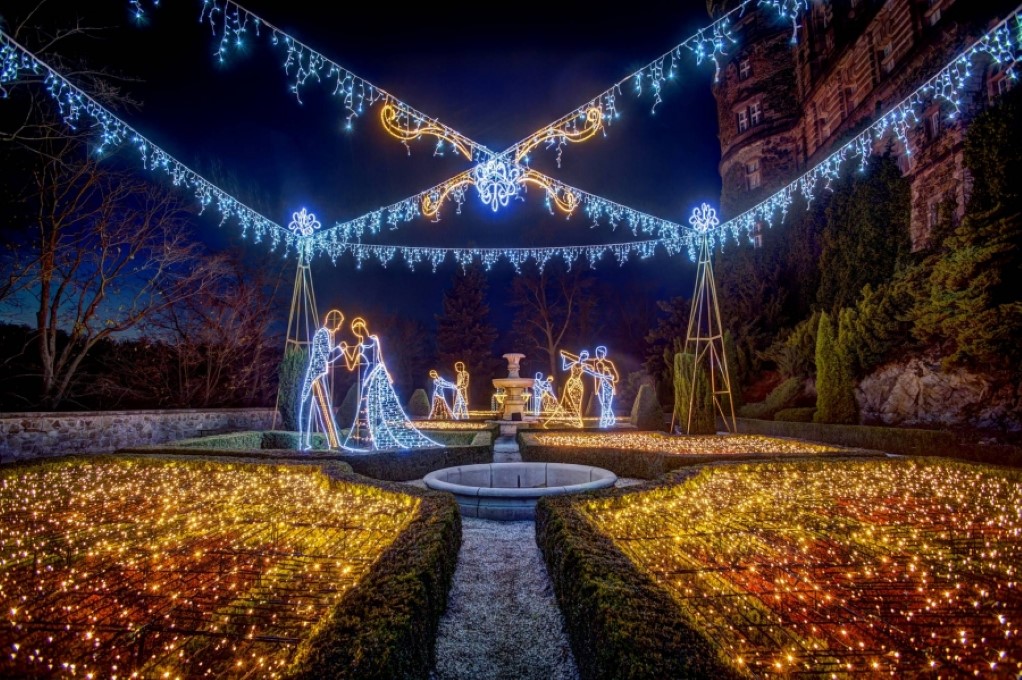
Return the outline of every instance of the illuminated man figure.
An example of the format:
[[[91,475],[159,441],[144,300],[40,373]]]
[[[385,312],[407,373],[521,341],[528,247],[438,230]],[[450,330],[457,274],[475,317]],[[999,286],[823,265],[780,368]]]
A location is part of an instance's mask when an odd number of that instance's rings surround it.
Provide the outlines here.
[[[299,403],[298,421],[299,433],[299,449],[304,451],[311,450],[311,434],[315,421],[318,431],[326,433],[330,448],[337,448],[339,444],[336,424],[329,392],[328,377],[331,365],[343,356],[341,349],[333,344],[333,336],[340,328],[344,319],[343,314],[338,310],[332,310],[326,314],[323,327],[317,330],[310,344],[310,354],[303,382]]]
[[[454,390],[458,389],[455,384],[439,376],[437,370],[432,370],[428,373],[433,380],[434,388],[432,398],[431,409],[427,419],[432,420],[452,420],[452,413],[447,401],[444,391],[448,389]]]
[[[459,361],[455,363],[456,377],[456,394],[453,409],[453,419],[459,420],[468,418],[468,411],[467,400],[470,375],[465,368],[464,362]]]
[[[604,428],[613,426],[615,422],[613,411],[613,400],[616,383],[619,379],[619,374],[613,362],[606,358],[607,350],[606,346],[598,346],[595,351],[595,358],[582,362],[584,372],[594,377],[595,383],[595,392],[601,408],[599,427]]]
[[[552,411],[556,408],[556,397],[553,387],[553,377],[543,378],[542,372],[536,372],[532,388],[532,401],[533,415],[538,418],[544,413],[548,413]]]

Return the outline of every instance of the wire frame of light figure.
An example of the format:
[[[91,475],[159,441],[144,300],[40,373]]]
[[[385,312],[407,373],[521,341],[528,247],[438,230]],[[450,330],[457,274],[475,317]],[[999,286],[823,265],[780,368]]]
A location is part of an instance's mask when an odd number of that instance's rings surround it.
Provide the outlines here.
[[[736,433],[736,426],[731,383],[723,340],[723,330],[712,264],[712,251],[709,235],[714,225],[707,224],[707,228],[701,231],[702,240],[699,252],[696,281],[686,336],[685,352],[694,356],[692,372],[689,383],[690,387],[687,422],[682,424],[686,433],[691,433],[697,388],[696,378],[701,367],[707,365],[715,417],[720,416],[729,432]],[[704,205],[702,211],[713,211],[708,206]],[[714,212],[711,221],[716,219]]]
[[[308,351],[314,334],[319,327],[319,318],[309,262],[304,249],[299,249],[298,253],[296,274],[290,306],[284,350],[284,356],[291,347]],[[280,410],[280,387],[278,387],[272,429],[276,429]]]
[[[397,448],[402,449],[413,449],[439,447],[439,443],[423,435],[412,423],[397,400],[393,398],[392,378],[383,366],[376,369],[385,374],[383,378],[370,379],[366,394],[367,408],[368,434],[372,450]]]

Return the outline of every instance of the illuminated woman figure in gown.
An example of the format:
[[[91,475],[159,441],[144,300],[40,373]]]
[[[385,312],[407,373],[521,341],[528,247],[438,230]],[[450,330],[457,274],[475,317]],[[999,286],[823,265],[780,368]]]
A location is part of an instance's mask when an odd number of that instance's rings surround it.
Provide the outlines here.
[[[544,426],[555,421],[563,421],[572,426],[579,428],[583,427],[582,412],[582,403],[584,390],[583,379],[583,366],[589,355],[584,349],[577,358],[562,352],[562,367],[566,369],[570,368],[570,373],[563,390],[560,402],[548,419],[544,422]]]
[[[437,370],[431,370],[429,374],[433,381],[434,386],[432,398],[431,409],[427,419],[432,420],[452,420],[452,413],[446,399],[445,390],[449,389],[456,390],[457,388],[455,384],[439,376]]]
[[[346,449],[355,450],[400,449],[436,447],[440,445],[423,435],[412,425],[401,407],[384,363],[378,337],[368,333],[365,320],[357,317],[351,324],[351,329],[357,340],[357,344],[349,346],[343,341],[340,346],[348,369],[358,371],[359,402],[354,421],[342,446]]]

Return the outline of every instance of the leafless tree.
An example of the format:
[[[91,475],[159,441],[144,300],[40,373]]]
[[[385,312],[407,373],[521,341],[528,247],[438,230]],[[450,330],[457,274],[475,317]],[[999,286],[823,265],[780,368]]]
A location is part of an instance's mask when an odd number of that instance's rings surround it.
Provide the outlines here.
[[[594,280],[590,273],[578,266],[568,270],[565,266],[552,261],[541,271],[534,267],[515,278],[512,287],[511,304],[516,307],[513,331],[527,355],[532,348],[548,361],[549,375],[556,376],[560,373],[559,352],[567,340],[574,340],[583,318],[587,318],[596,302],[591,295]]]
[[[31,210],[24,230],[15,230],[15,275],[25,282],[24,291],[35,311],[35,339],[40,357],[42,407],[55,408],[69,396],[82,361],[99,342],[134,331],[154,315],[202,294],[223,277],[223,267],[217,259],[206,257],[189,232],[190,215],[181,202],[167,190],[98,163],[75,139],[50,140],[47,154],[38,158],[25,199]],[[67,332],[67,341],[57,342],[61,331]]]

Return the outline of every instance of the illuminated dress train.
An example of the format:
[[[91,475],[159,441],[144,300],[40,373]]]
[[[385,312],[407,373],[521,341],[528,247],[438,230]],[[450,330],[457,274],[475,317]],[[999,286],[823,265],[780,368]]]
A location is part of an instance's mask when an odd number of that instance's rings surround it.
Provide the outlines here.
[[[340,344],[348,370],[358,370],[359,403],[355,418],[341,447],[355,451],[366,451],[382,449],[436,447],[440,445],[425,436],[410,423],[401,406],[384,363],[378,337],[368,333],[365,321],[360,317],[352,322],[351,329],[358,340],[357,344],[349,346],[344,341]]]

